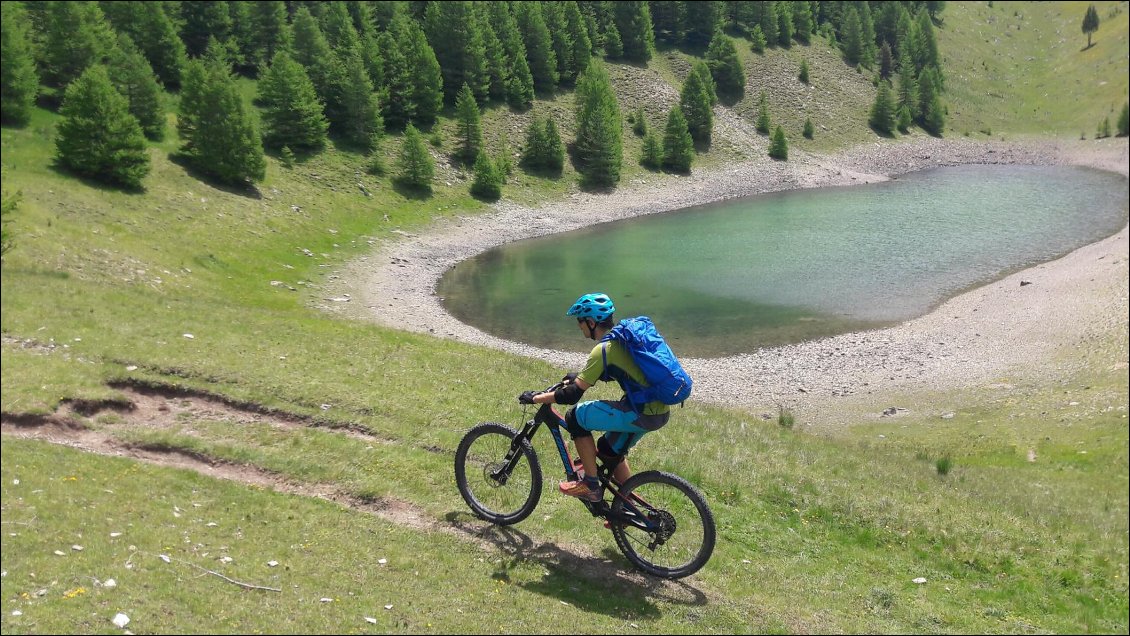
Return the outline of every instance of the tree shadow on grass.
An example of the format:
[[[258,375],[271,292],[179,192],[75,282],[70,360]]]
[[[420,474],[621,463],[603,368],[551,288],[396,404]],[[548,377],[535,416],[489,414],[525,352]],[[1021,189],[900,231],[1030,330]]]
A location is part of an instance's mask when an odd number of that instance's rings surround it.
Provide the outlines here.
[[[91,188],[108,192],[117,192],[137,195],[146,194],[146,189],[142,186],[133,186],[105,181],[93,176],[81,174],[65,166],[57,159],[57,158],[49,164],[49,169],[60,175],[78,180],[86,186]]]
[[[262,199],[262,194],[254,184],[249,182],[242,184],[230,184],[219,180],[197,169],[192,163],[190,157],[182,153],[174,152],[169,154],[168,158],[170,162],[183,168],[188,175],[218,190],[232,194],[252,199]]]
[[[392,186],[394,191],[407,199],[417,201],[426,200],[432,197],[433,192],[431,186],[421,186],[405,182],[403,179],[397,178],[392,180]]]

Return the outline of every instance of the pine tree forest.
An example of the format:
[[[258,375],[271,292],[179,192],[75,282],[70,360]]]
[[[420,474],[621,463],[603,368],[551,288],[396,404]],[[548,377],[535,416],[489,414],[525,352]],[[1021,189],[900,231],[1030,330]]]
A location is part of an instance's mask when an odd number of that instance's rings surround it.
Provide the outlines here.
[[[679,47],[692,56],[692,69],[683,77],[675,128],[686,126],[698,153],[708,152],[718,96],[741,97],[748,77],[735,52],[806,44],[823,36],[842,53],[844,65],[874,74],[878,103],[869,123],[886,135],[913,125],[939,136],[945,125],[944,75],[933,31],[941,3],[797,1],[655,2],[620,1],[512,2],[489,0],[422,2],[3,2],[3,117],[5,124],[26,125],[33,103],[61,108],[70,86],[93,67],[101,67],[125,106],[106,113],[121,120],[104,124],[115,130],[141,130],[144,143],[160,142],[172,113],[181,156],[204,177],[244,186],[262,179],[266,152],[319,153],[329,144],[359,152],[397,152],[409,128],[426,138],[441,117],[459,123],[452,163],[486,170],[482,153],[524,157],[525,166],[555,172],[559,162],[570,161],[584,184],[614,188],[625,160],[687,173],[693,159],[667,121],[666,137],[679,139],[680,148],[660,148],[658,130],[645,149],[649,156],[623,157],[622,130],[633,117],[638,104],[618,105],[603,64],[648,64],[658,45]],[[512,148],[486,148],[479,114],[495,108],[527,112],[536,101],[574,93],[573,120],[552,122],[554,130],[570,131],[552,150],[522,148],[520,135]],[[62,165],[88,166],[83,129],[72,124],[59,150]],[[528,138],[545,143],[546,123],[538,118]],[[254,100],[236,90],[236,81],[256,81]],[[135,168],[129,177],[105,174],[107,180],[134,183],[144,172]],[[771,113],[762,111],[758,127],[768,136]],[[98,179],[102,171],[85,167],[79,171]],[[423,179],[417,167],[406,180],[416,183]]]

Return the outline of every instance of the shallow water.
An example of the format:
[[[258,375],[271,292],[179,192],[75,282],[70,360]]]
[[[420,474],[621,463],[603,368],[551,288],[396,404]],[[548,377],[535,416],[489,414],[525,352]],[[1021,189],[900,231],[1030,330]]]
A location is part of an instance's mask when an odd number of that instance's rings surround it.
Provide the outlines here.
[[[718,356],[888,325],[917,317],[959,292],[1059,256],[1117,232],[1127,222],[1127,179],[1111,173],[1078,167],[972,165],[929,170],[870,185],[799,190],[759,196],[589,227],[577,231],[503,245],[457,265],[440,280],[437,289],[447,310],[461,320],[499,337],[557,349],[575,349],[581,335],[564,311],[582,292],[603,291],[614,297],[618,316],[651,315],[680,356]]]

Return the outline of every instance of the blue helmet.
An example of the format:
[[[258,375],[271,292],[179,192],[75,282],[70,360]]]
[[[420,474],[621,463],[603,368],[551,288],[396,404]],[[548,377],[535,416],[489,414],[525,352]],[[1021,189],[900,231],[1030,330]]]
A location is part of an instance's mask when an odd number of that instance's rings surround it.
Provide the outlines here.
[[[574,316],[580,319],[591,318],[599,322],[603,321],[612,316],[615,311],[615,307],[612,300],[608,295],[601,293],[591,293],[583,295],[571,306],[566,315],[569,316]]]

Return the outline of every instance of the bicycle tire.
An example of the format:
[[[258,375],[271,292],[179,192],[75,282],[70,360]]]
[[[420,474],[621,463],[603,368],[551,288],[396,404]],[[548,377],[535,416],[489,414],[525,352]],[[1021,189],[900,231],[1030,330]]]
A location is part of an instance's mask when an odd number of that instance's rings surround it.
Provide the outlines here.
[[[663,529],[657,532],[648,532],[622,521],[613,521],[611,529],[618,548],[633,565],[647,573],[665,579],[677,579],[691,575],[703,567],[711,557],[716,542],[716,528],[712,512],[701,493],[684,479],[674,474],[658,471],[645,471],[632,476],[620,488],[621,497],[617,497],[611,506],[610,520],[622,519],[626,512],[625,499],[632,501],[642,500],[648,504],[637,506],[649,513],[651,522],[658,522]]]
[[[481,423],[469,430],[462,439],[456,451],[454,467],[457,487],[464,500],[475,514],[485,520],[498,525],[512,525],[525,519],[534,511],[540,499],[542,487],[542,473],[537,455],[529,441],[523,438],[519,442],[521,458],[503,483],[489,476],[500,468],[518,432],[511,427],[498,423]]]

